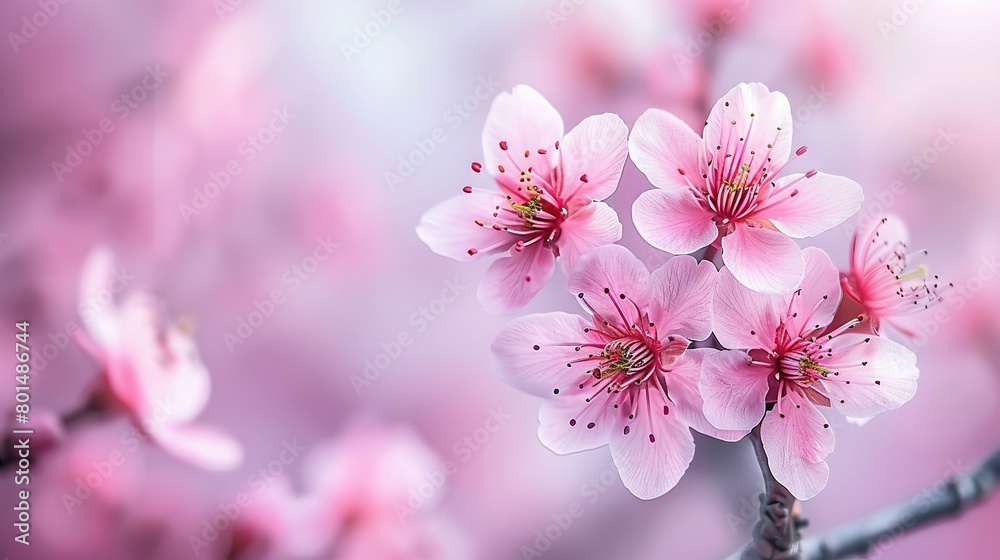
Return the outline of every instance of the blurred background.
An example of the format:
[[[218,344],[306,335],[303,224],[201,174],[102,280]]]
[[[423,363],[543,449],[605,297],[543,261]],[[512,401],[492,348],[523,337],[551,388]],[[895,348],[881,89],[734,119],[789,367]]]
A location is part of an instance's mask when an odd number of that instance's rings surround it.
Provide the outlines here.
[[[827,490],[803,505],[811,535],[940,484],[947,476],[968,470],[1000,441],[1000,279],[998,272],[1000,145],[1000,63],[995,2],[731,0],[697,2],[574,0],[480,2],[211,0],[9,0],[0,9],[0,69],[0,323],[12,339],[16,320],[32,323],[32,422],[81,407],[101,369],[72,339],[70,325],[80,324],[78,289],[83,262],[97,246],[109,247],[127,274],[124,291],[147,290],[163,300],[169,318],[189,317],[213,388],[201,420],[233,435],[246,449],[241,466],[227,472],[206,471],[180,461],[149,442],[125,442],[131,424],[123,417],[94,417],[75,422],[49,452],[32,457],[30,548],[15,542],[15,479],[9,465],[0,479],[1,552],[12,558],[66,559],[293,558],[719,558],[746,542],[755,517],[760,475],[748,442],[728,444],[697,435],[697,455],[681,484],[662,498],[643,503],[623,488],[606,449],[560,458],[536,440],[537,400],[503,384],[492,375],[488,345],[510,318],[485,314],[474,294],[488,263],[460,264],[432,254],[413,233],[421,213],[466,185],[490,186],[468,166],[481,157],[480,132],[493,97],[521,82],[536,86],[562,113],[567,130],[588,115],[615,111],[630,125],[649,106],[670,110],[699,130],[714,100],[740,81],[762,81],[792,101],[796,142],[811,148],[794,166],[850,176],[866,188],[861,215],[811,241],[844,267],[853,227],[884,210],[904,217],[933,271],[953,282],[959,295],[933,309],[912,342],[923,375],[911,403],[860,428],[831,413],[837,439]],[[884,544],[873,558],[1000,558],[1000,499],[994,498],[957,520]],[[624,223],[624,243],[652,268],[670,257],[644,244],[630,223],[631,203],[649,184],[630,161],[611,203]],[[524,312],[577,309],[560,271]],[[10,373],[0,395],[5,431],[11,428],[15,381]],[[0,367],[13,373],[13,353],[0,351]]]

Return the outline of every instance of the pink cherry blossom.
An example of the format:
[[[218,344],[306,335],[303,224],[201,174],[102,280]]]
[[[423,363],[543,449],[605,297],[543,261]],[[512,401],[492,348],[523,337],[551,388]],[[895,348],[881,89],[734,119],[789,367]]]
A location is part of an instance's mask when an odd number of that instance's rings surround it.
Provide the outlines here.
[[[615,211],[602,201],[616,190],[627,153],[627,127],[616,114],[590,116],[564,136],[561,116],[538,91],[526,85],[520,85],[494,99],[483,132],[484,163],[472,163],[473,171],[487,170],[499,188],[499,192],[464,186],[464,193],[437,205],[423,216],[416,233],[434,252],[461,261],[475,260],[484,255],[505,255],[492,263],[478,291],[478,299],[492,314],[520,308],[527,304],[550,278],[558,257],[568,271],[583,253],[592,248],[613,243],[621,238],[621,225]]]
[[[918,374],[913,353],[903,346],[878,336],[852,331],[859,318],[827,331],[841,300],[838,273],[828,256],[817,248],[804,249],[805,271],[801,287],[789,295],[767,295],[752,291],[740,283],[728,269],[722,269],[716,288],[713,309],[713,329],[721,345],[734,350],[707,356],[699,385],[705,404],[705,416],[721,429],[748,430],[761,423],[761,437],[774,477],[799,499],[810,499],[825,487],[830,472],[824,458],[834,449],[834,435],[820,408],[831,407],[850,417],[867,418],[905,404],[915,393]]]
[[[863,198],[861,187],[851,180],[811,170],[804,174],[780,175],[792,158],[792,116],[788,100],[779,92],[770,92],[762,83],[738,84],[716,103],[700,137],[677,117],[660,109],[649,109],[637,120],[629,140],[630,157],[656,188],[642,193],[633,205],[633,218],[639,234],[653,246],[674,254],[687,254],[709,245],[722,246],[724,263],[741,283],[756,291],[773,294],[791,292],[801,281],[805,262],[794,239],[815,236],[843,222],[860,208]],[[805,146],[795,150],[795,157],[805,153]]]
[[[194,340],[186,327],[176,324],[164,329],[159,328],[161,311],[159,302],[147,294],[134,291],[126,295],[120,305],[110,300],[109,290],[113,261],[110,251],[101,249],[94,252],[84,266],[81,289],[81,314],[87,331],[78,335],[79,344],[103,367],[102,390],[95,399],[102,405],[125,411],[143,432],[160,446],[179,458],[206,469],[227,471],[242,462],[243,448],[230,436],[214,428],[193,422],[203,409],[211,392],[209,374],[198,355]]]
[[[913,262],[924,255],[926,251],[911,252],[907,247],[908,233],[902,220],[894,216],[886,216],[875,220],[866,227],[857,231],[854,236],[850,252],[850,267],[848,272],[841,275],[841,282],[845,295],[861,305],[863,315],[869,320],[872,331],[879,334],[884,323],[908,336],[915,337],[916,333],[907,322],[908,318],[942,301],[942,290],[952,285],[941,282],[937,275],[931,275],[926,266]]]
[[[697,264],[692,257],[675,257],[651,274],[639,260],[622,246],[612,245],[592,250],[581,258],[578,268],[570,275],[569,288],[590,313],[589,317],[559,312],[530,315],[515,320],[499,334],[492,346],[497,374],[513,386],[547,399],[539,414],[539,439],[550,450],[562,454],[610,445],[612,456],[626,487],[639,498],[650,499],[664,494],[678,482],[694,456],[694,443],[690,428],[731,442],[740,439],[749,430],[718,430],[704,418],[698,386],[702,363],[715,349],[688,349],[690,341],[709,337],[711,297],[717,273],[710,263]]]

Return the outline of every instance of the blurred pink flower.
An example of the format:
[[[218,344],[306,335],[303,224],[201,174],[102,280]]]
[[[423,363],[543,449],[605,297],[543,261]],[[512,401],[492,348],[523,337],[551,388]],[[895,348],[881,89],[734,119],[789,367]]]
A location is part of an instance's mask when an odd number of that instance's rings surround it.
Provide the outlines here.
[[[750,428],[739,431],[718,430],[704,418],[702,400],[697,389],[703,361],[714,349],[687,349],[691,340],[707,339],[711,332],[710,315],[711,295],[717,274],[712,263],[697,264],[692,257],[675,257],[651,274],[626,248],[615,245],[595,249],[582,257],[568,284],[592,316],[590,320],[563,312],[536,314],[516,319],[497,337],[492,346],[497,372],[510,385],[547,399],[540,412],[539,439],[555,453],[565,454],[608,445],[625,486],[638,497],[649,500],[671,490],[686,470],[694,454],[694,440],[689,428],[729,441],[739,440]]]
[[[914,265],[914,257],[923,256],[927,251],[910,252],[907,247],[908,233],[902,220],[894,216],[887,216],[876,220],[855,233],[850,251],[850,270],[841,275],[841,283],[846,295],[860,304],[866,319],[870,319],[872,332],[879,334],[884,323],[912,338],[917,334],[907,323],[908,318],[942,301],[941,290],[943,286],[937,275],[931,276],[925,264]]]
[[[726,269],[722,269],[715,293],[713,311],[714,331],[723,347],[742,350],[723,352],[707,356],[699,387],[705,402],[705,415],[716,427],[746,431],[761,423],[761,437],[774,477],[799,499],[811,499],[826,486],[830,470],[824,459],[834,449],[835,437],[819,407],[831,406],[849,417],[868,418],[886,410],[898,408],[915,394],[918,374],[913,353],[897,343],[873,335],[848,332],[859,322],[857,318],[825,334],[824,330],[834,317],[841,300],[838,273],[827,254],[817,248],[804,249],[805,272],[801,287],[790,295],[763,295],[745,287]],[[768,403],[776,404],[765,413]]]
[[[844,221],[859,209],[864,197],[860,186],[847,178],[812,172],[776,178],[791,160],[792,115],[788,101],[781,92],[770,92],[763,84],[738,84],[714,105],[701,138],[673,114],[657,109],[647,110],[638,120],[629,139],[630,156],[656,188],[642,193],[633,205],[633,218],[640,235],[654,247],[676,254],[688,254],[711,244],[723,247],[723,258],[733,275],[744,285],[762,293],[786,293],[800,283],[805,265],[799,248],[793,239],[815,236]],[[805,154],[805,146],[795,151],[796,156]]]
[[[82,347],[101,364],[104,372],[103,385],[106,389],[97,399],[127,412],[140,429],[159,445],[179,458],[206,469],[227,471],[242,462],[243,448],[230,436],[214,428],[197,424],[192,421],[203,410],[210,393],[209,374],[200,360],[192,335],[177,323],[164,330],[159,327],[160,304],[147,293],[130,292],[119,306],[110,300],[109,293],[104,287],[110,285],[113,260],[110,251],[99,249],[92,254],[84,265],[81,288],[82,318],[87,331],[78,333],[77,338]]]
[[[627,154],[627,127],[616,114],[590,116],[564,136],[561,116],[538,91],[526,85],[518,85],[510,93],[504,92],[493,101],[483,132],[484,164],[472,163],[475,171],[486,169],[500,187],[500,192],[483,191],[467,186],[464,193],[436,206],[423,215],[416,233],[434,252],[463,262],[484,255],[509,253],[491,264],[477,293],[486,310],[497,313],[525,306],[549,279],[559,256],[568,271],[586,250],[619,241],[622,230],[614,209],[600,201],[616,191]]]

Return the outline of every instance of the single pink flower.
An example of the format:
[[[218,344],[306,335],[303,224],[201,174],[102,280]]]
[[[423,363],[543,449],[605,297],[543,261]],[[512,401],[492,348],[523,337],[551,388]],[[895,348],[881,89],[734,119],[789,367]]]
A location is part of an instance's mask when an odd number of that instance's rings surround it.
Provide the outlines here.
[[[104,367],[103,390],[98,399],[104,405],[125,411],[142,431],[159,445],[179,458],[206,469],[227,470],[234,468],[242,461],[242,447],[230,436],[216,429],[192,422],[203,410],[210,393],[209,375],[198,355],[194,340],[188,330],[178,324],[160,329],[160,303],[147,294],[134,291],[126,295],[120,305],[112,301],[110,291],[113,260],[109,250],[96,250],[84,265],[81,289],[81,311],[86,330],[78,335],[78,343]]]
[[[908,233],[902,220],[894,216],[886,216],[875,220],[864,229],[860,229],[855,233],[850,251],[850,267],[848,272],[841,275],[841,284],[846,295],[859,304],[866,319],[870,320],[870,327],[877,335],[882,329],[883,324],[887,324],[909,337],[916,337],[916,332],[905,322],[909,317],[942,301],[942,290],[952,285],[942,283],[937,275],[931,275],[925,265],[913,263],[916,259],[926,254],[926,251],[911,252],[907,247]]]
[[[550,278],[558,257],[568,271],[586,250],[619,241],[622,230],[616,212],[602,201],[616,190],[627,154],[627,127],[616,114],[591,115],[563,137],[563,119],[541,94],[527,85],[518,85],[511,93],[503,92],[493,101],[483,132],[484,163],[472,163],[473,171],[487,170],[498,186],[500,192],[463,187],[464,193],[436,206],[423,215],[416,234],[436,253],[464,262],[486,255],[506,254],[492,263],[478,290],[478,299],[492,314],[524,307]]]
[[[850,417],[867,418],[902,405],[915,394],[918,372],[912,352],[898,344],[878,336],[852,332],[859,318],[827,332],[841,300],[838,272],[824,251],[814,248],[804,249],[805,270],[801,288],[788,295],[764,295],[744,287],[727,268],[722,270],[715,291],[713,310],[714,331],[722,347],[738,349],[707,356],[699,385],[705,404],[704,414],[717,428],[746,431],[761,423],[761,437],[774,477],[800,499],[810,499],[825,487],[830,472],[824,458],[834,449],[834,435],[819,407],[832,407]]]
[[[724,263],[742,284],[761,293],[788,293],[801,282],[805,262],[794,239],[815,236],[843,222],[859,209],[864,197],[860,186],[851,180],[814,171],[778,177],[791,159],[792,116],[788,100],[779,92],[770,92],[763,84],[738,84],[714,105],[701,137],[674,115],[658,109],[649,109],[638,119],[629,138],[629,155],[656,188],[642,193],[633,205],[633,220],[640,235],[653,246],[674,254],[688,254],[711,244],[722,247]],[[796,157],[805,153],[804,146],[795,151]]]
[[[712,263],[697,264],[692,257],[674,257],[651,274],[639,260],[622,246],[612,245],[592,250],[583,256],[569,280],[569,288],[590,313],[590,318],[559,312],[530,315],[515,320],[499,334],[492,346],[497,374],[513,386],[546,399],[539,414],[539,440],[554,453],[565,454],[610,445],[612,456],[626,487],[639,498],[650,499],[664,494],[678,482],[694,456],[694,443],[690,428],[731,442],[740,439],[749,429],[726,431],[716,429],[702,414],[703,403],[697,388],[703,360],[717,350],[688,348],[690,342],[710,336],[711,296],[717,273]]]

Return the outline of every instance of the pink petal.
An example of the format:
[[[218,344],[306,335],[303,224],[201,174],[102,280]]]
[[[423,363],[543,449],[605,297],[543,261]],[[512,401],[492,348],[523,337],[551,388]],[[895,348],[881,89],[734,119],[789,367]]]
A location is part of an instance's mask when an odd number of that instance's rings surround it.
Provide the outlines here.
[[[713,294],[718,273],[713,264],[707,261],[699,263],[689,256],[677,256],[670,259],[663,265],[652,273],[653,308],[651,319],[655,324],[658,332],[664,335],[680,335],[691,340],[704,340],[712,333],[711,314]]]
[[[627,489],[640,499],[651,499],[661,496],[675,486],[688,467],[694,455],[694,443],[691,431],[671,402],[667,401],[660,390],[649,390],[647,394],[638,396],[643,402],[637,408],[634,419],[630,420],[624,415],[619,416],[618,423],[610,439],[612,458]],[[647,396],[650,402],[648,408],[645,403]]]
[[[615,324],[624,323],[619,313],[624,312],[629,323],[635,320],[635,307],[646,309],[651,296],[650,275],[645,266],[627,249],[618,245],[606,245],[597,248],[583,255],[568,280],[568,290],[575,295],[583,294],[579,301],[585,308],[589,307],[606,320]]]
[[[844,222],[859,210],[864,199],[862,188],[855,182],[843,177],[822,173],[818,173],[808,178],[801,174],[790,175],[776,180],[774,189],[766,202],[766,208],[755,213],[755,217],[769,219],[777,229],[794,238],[812,237],[824,232]]]
[[[566,135],[562,141],[559,149],[562,171],[562,199],[567,200],[578,197],[602,201],[616,191],[628,152],[628,128],[618,115],[606,113],[586,118]],[[586,182],[580,179],[585,176]]]
[[[242,462],[244,453],[241,445],[229,435],[214,428],[197,424],[181,424],[160,427],[151,434],[158,445],[177,457],[194,465],[208,470],[219,471],[232,470]]]
[[[711,112],[703,133],[704,157],[708,160],[724,157],[726,152],[734,154],[755,152],[758,157],[752,158],[745,156],[739,159],[751,166],[750,176],[754,176],[761,167],[766,165],[773,169],[783,166],[788,160],[791,153],[792,131],[792,114],[787,98],[779,92],[771,92],[762,83],[741,84],[733,88],[717,101]]]
[[[115,304],[107,299],[111,294],[114,261],[111,250],[101,247],[91,252],[84,264],[82,270],[79,296],[81,304],[81,317],[92,341],[98,346],[105,349],[118,348],[121,343]]]
[[[871,417],[887,410],[895,409],[910,400],[916,392],[919,374],[914,353],[899,344],[884,338],[863,334],[848,333],[835,337],[824,345],[833,352],[833,356],[823,361],[822,365],[838,374],[823,380],[826,394],[831,398],[832,406],[847,416],[858,417]]]
[[[709,354],[705,358],[698,386],[704,402],[704,415],[711,424],[721,429],[749,431],[760,422],[765,410],[769,376],[773,374],[773,368],[755,365],[751,365],[749,356],[741,351],[724,351]]]
[[[829,325],[838,310],[842,297],[839,273],[828,255],[820,249],[810,246],[801,252],[805,261],[805,270],[800,288],[790,295],[792,316],[786,318],[785,323],[790,333],[804,334]]]
[[[143,419],[153,418],[159,423],[161,418],[172,424],[190,421],[201,413],[210,395],[210,374],[199,358],[193,337],[174,326],[165,332],[162,339],[144,346],[138,341],[134,342],[137,351],[132,363],[137,382],[142,392],[142,400],[134,411]],[[162,343],[164,347],[152,346]],[[169,357],[165,359],[164,351]]]
[[[688,125],[672,114],[659,109],[650,109],[641,115],[635,124],[629,138],[629,154],[635,164],[653,185],[661,189],[670,190],[689,190],[689,180],[701,180],[701,139]]]
[[[558,168],[559,154],[554,145],[562,139],[564,131],[562,118],[552,105],[535,89],[526,85],[516,85],[511,92],[501,92],[493,102],[485,122],[482,139],[486,170],[495,177],[501,175],[497,167],[503,165],[509,173],[515,168],[527,170],[530,166],[548,176],[547,170]],[[501,146],[501,141],[507,147],[505,151]],[[545,154],[539,154],[539,150],[543,150]]]
[[[477,292],[478,300],[490,314],[499,314],[518,309],[526,305],[541,289],[550,278],[554,269],[555,257],[552,251],[540,242],[525,247],[520,253],[512,250],[510,256],[503,257],[492,263],[482,281]]]
[[[744,285],[755,291],[767,294],[784,294],[795,290],[801,283],[805,264],[800,249],[797,244],[783,233],[762,227],[752,227],[746,224],[741,223],[736,225],[734,231],[722,238],[723,260],[734,276]]]
[[[909,243],[909,233],[904,221],[895,215],[885,215],[871,221],[862,229],[858,229],[853,238],[850,253],[850,258],[852,265],[852,274],[861,279],[874,268],[883,266],[884,260],[902,244]]]
[[[741,284],[726,266],[719,273],[714,294],[712,315],[713,319],[713,329],[722,347],[734,349],[773,349],[776,330],[787,308],[784,296],[763,294],[754,291]]]
[[[497,206],[504,207],[509,203],[504,196],[496,192],[475,189],[471,193],[459,195],[439,203],[425,213],[416,229],[417,236],[435,253],[460,261],[470,261],[482,254],[491,254],[506,251],[516,240],[510,233],[495,230],[492,226],[493,215],[496,211]],[[473,247],[477,251],[470,256]],[[479,225],[476,220],[484,224]]]
[[[707,419],[701,390],[699,387],[703,372],[702,366],[709,356],[720,354],[717,350],[704,348],[687,350],[680,361],[675,364],[665,375],[668,386],[668,392],[682,421],[699,432],[726,441],[737,441],[747,434],[750,428],[756,425],[756,421],[747,428],[740,430],[722,430]],[[758,422],[763,413],[763,394],[760,398],[762,404]],[[764,378],[765,391],[766,393],[766,378]]]
[[[560,236],[557,244],[560,250],[560,257],[564,270],[570,271],[574,269],[579,258],[586,252],[596,247],[613,244],[622,238],[622,226],[615,211],[604,202],[592,202],[572,213],[560,227]]]
[[[491,348],[494,359],[494,369],[499,377],[516,388],[538,396],[551,397],[559,387],[564,393],[568,384],[586,374],[587,364],[583,363],[568,365],[582,357],[580,347],[576,345],[596,339],[596,334],[583,332],[590,324],[580,316],[559,312],[525,316],[514,320],[503,329],[493,342]]]
[[[578,391],[555,396],[543,403],[539,411],[539,424],[538,437],[542,444],[555,453],[566,454],[592,449],[608,444],[609,435],[616,426],[612,397],[607,392],[592,389],[586,393]],[[591,402],[585,400],[593,394]]]
[[[712,220],[712,214],[702,208],[690,190],[675,190],[671,191],[654,189],[641,193],[634,203],[632,210],[634,224],[638,232],[648,243],[657,248],[675,254],[688,254],[711,244],[718,237],[718,228]]]
[[[829,467],[825,461],[826,456],[833,451],[836,439],[826,419],[813,403],[795,391],[790,389],[774,408],[765,415],[761,428],[761,437],[771,470],[776,480],[782,484],[798,499],[805,500],[813,498],[826,486],[829,475]]]

